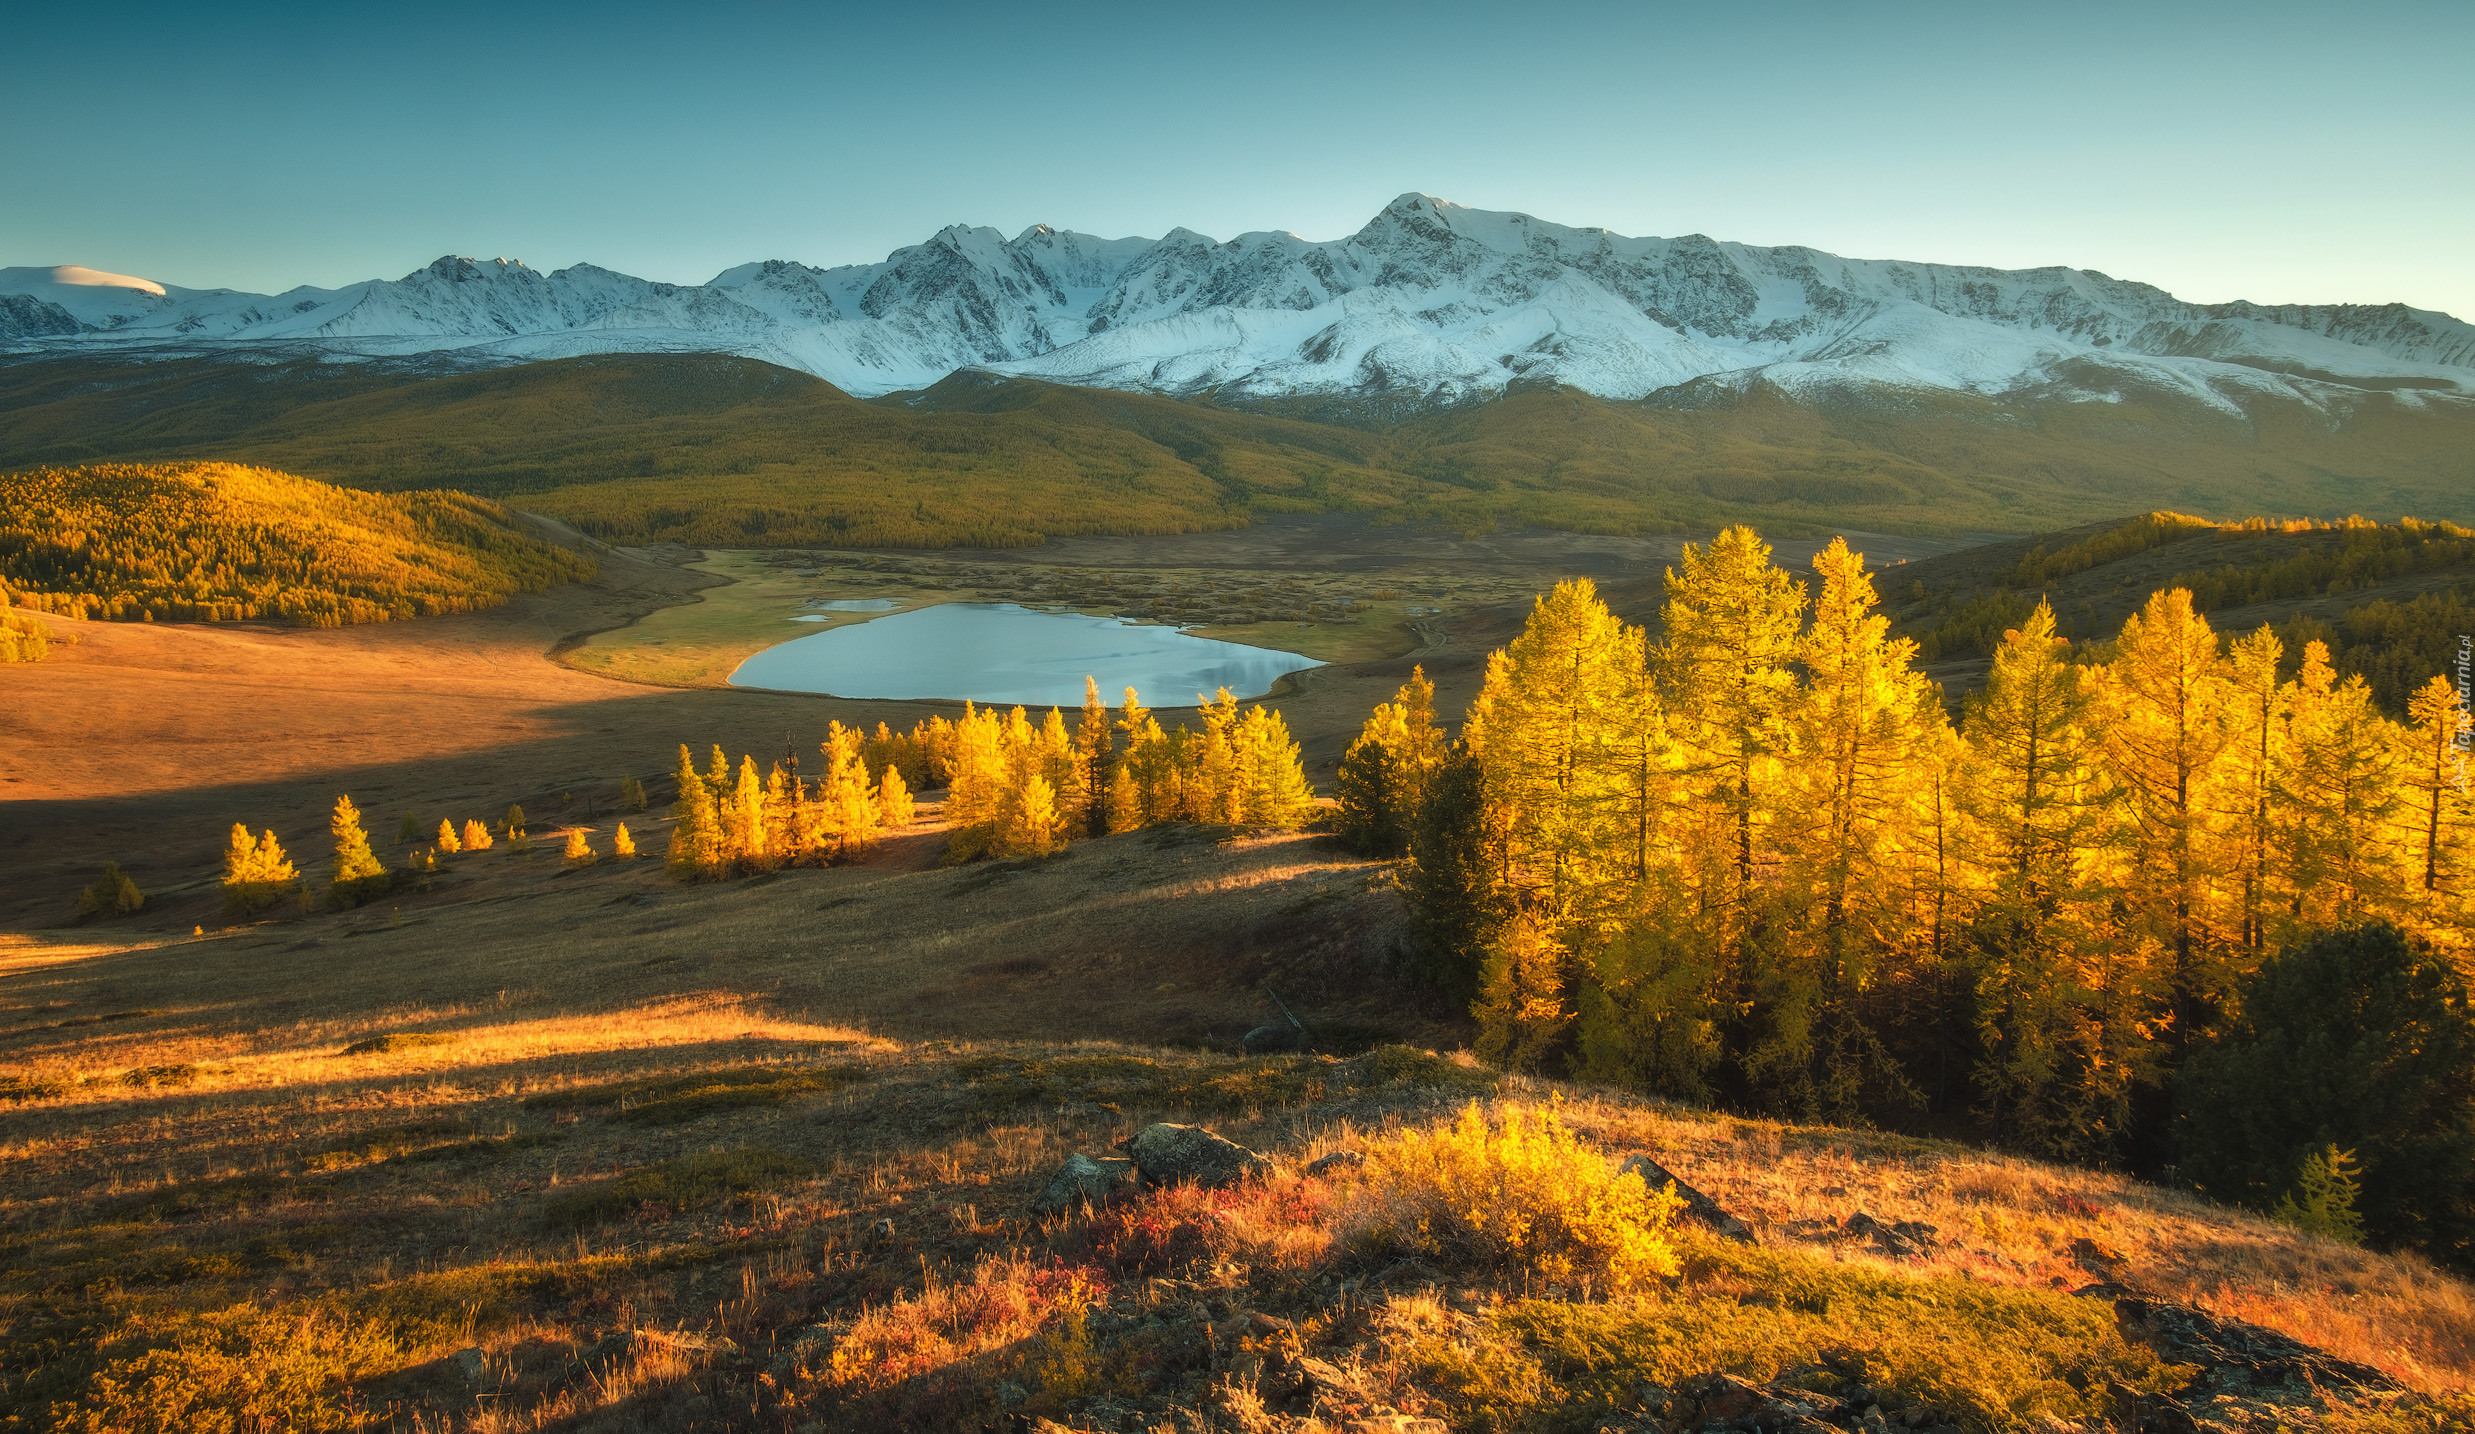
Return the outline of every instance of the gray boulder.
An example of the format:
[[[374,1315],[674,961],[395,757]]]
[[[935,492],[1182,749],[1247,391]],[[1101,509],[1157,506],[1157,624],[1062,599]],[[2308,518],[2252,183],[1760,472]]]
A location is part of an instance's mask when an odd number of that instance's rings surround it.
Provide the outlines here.
[[[1225,1186],[1270,1173],[1272,1163],[1265,1157],[1201,1127],[1156,1122],[1125,1143],[1135,1169],[1145,1184],[1154,1186],[1189,1183],[1209,1187]]]
[[[1133,1168],[1133,1161],[1119,1158],[1096,1159],[1078,1153],[1070,1155],[1031,1204],[1036,1213],[1057,1213],[1104,1201],[1112,1190],[1121,1185]]]
[[[1249,1031],[1242,1039],[1242,1047],[1247,1054],[1258,1055],[1292,1052],[1303,1049],[1305,1042],[1303,1033],[1293,1026],[1285,1024],[1268,1024]]]
[[[1621,1163],[1621,1173],[1637,1175],[1654,1194],[1672,1185],[1685,1203],[1684,1214],[1711,1229],[1725,1239],[1748,1245],[1757,1244],[1758,1240],[1749,1226],[1726,1211],[1713,1199],[1683,1182],[1664,1166],[1646,1154],[1633,1154]]]

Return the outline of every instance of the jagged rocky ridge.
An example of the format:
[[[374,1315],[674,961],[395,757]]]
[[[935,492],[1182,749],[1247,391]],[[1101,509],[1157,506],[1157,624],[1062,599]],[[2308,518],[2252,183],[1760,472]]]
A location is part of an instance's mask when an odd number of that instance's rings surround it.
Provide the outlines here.
[[[585,264],[545,274],[512,261],[446,257],[404,278],[270,296],[177,288],[80,269],[0,269],[0,349],[446,355],[475,365],[604,352],[731,352],[806,370],[861,396],[922,388],[959,369],[978,368],[1086,385],[1182,394],[1373,394],[1448,402],[1491,396],[1517,383],[1557,382],[1607,397],[1707,402],[1761,381],[1806,398],[1842,391],[1942,391],[2093,402],[2166,392],[2235,413],[2268,396],[2341,412],[2373,393],[2413,406],[2475,399],[2475,325],[2402,305],[2189,304],[2150,286],[2076,269],[2005,270],[1842,258],[1810,249],[1615,235],[1408,194],[1346,239],[1318,243],[1267,231],[1220,242],[1181,228],[1157,240],[1107,240],[1036,226],[1013,238],[958,224],[877,264],[818,269],[778,259],[731,268],[700,287],[651,282]]]

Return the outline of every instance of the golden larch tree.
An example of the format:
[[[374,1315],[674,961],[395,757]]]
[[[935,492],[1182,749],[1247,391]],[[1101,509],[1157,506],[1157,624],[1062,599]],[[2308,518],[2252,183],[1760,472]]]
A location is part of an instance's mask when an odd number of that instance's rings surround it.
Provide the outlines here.
[[[1726,843],[1721,870],[1702,876],[1724,884],[1716,899],[1738,931],[1749,919],[1755,868],[1769,857],[1767,829],[1779,805],[1773,790],[1789,740],[1787,717],[1796,685],[1793,671],[1805,594],[1790,575],[1769,563],[1770,549],[1751,528],[1740,526],[1724,530],[1705,551],[1689,543],[1665,578],[1664,641],[1656,658],[1670,734],[1677,746],[1683,799],[1702,808]]]
[[[2386,831],[2400,806],[2398,742],[2360,674],[2337,679],[2324,642],[2308,642],[2289,710],[2287,759],[2278,784],[2286,822],[2283,840],[2291,861],[2292,919],[2307,925],[2340,924],[2395,913],[2402,893],[2401,871]]]
[[[2475,789],[2475,720],[2463,693],[2446,675],[2435,675],[2411,696],[2401,758],[2405,843],[2411,882],[2409,904],[2416,924],[2427,938],[2462,954],[2468,947],[2475,896]]]
[[[1481,696],[1463,730],[1464,742],[1479,764],[1488,820],[1502,835],[1500,884],[1522,908],[1537,912],[1549,926],[1602,915],[1620,903],[1632,879],[1632,845],[1624,801],[1631,780],[1627,736],[1638,714],[1640,649],[1636,637],[1602,604],[1588,579],[1571,579],[1537,600],[1521,635],[1491,657]]]
[[[388,874],[374,854],[357,809],[348,795],[339,796],[331,813],[330,830],[333,841],[334,869],[326,898],[331,906],[343,910],[355,905],[368,894],[385,889]]]
[[[2235,922],[2247,964],[2255,964],[2267,947],[2270,915],[2283,862],[2279,859],[2280,799],[2276,780],[2287,764],[2288,710],[2293,690],[2278,677],[2284,649],[2273,629],[2265,624],[2232,644],[2227,665],[2226,741],[2213,787],[2223,804],[2229,873],[2236,883]]]
[[[2234,673],[2206,619],[2193,610],[2191,592],[2177,588],[2153,593],[2141,612],[2126,620],[2104,673],[2097,731],[2108,772],[2122,793],[2129,820],[2121,889],[2147,935],[2170,951],[2168,1038],[2180,1052],[2216,1029],[2239,973],[2227,958],[2238,941],[2239,912],[2228,909],[2220,879],[2232,849],[2222,816],[2228,804],[2214,789],[2227,775],[2220,763],[2239,728],[2229,719],[2236,692]]]

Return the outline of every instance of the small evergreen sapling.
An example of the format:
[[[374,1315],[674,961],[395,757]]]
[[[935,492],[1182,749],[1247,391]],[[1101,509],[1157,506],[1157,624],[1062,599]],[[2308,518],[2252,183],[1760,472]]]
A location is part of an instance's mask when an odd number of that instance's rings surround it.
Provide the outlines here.
[[[115,863],[107,863],[99,879],[81,893],[77,906],[79,916],[128,914],[138,910],[144,905],[144,897],[132,879]]]
[[[334,844],[334,876],[328,888],[327,901],[332,909],[343,910],[357,905],[368,896],[385,890],[391,883],[387,872],[374,853],[355,806],[348,795],[338,797],[331,816],[330,829]]]
[[[885,767],[877,789],[878,816],[881,827],[887,830],[897,830],[907,827],[914,821],[916,813],[915,803],[908,786],[898,768],[890,763]]]
[[[621,782],[620,793],[621,804],[626,810],[640,812],[646,810],[646,799],[641,782],[633,776],[628,776]]]
[[[2305,1158],[2296,1189],[2281,1198],[2271,1213],[2278,1220],[2306,1232],[2349,1245],[2361,1245],[2365,1232],[2363,1220],[2355,1207],[2360,1188],[2353,1153],[2331,1144]]]

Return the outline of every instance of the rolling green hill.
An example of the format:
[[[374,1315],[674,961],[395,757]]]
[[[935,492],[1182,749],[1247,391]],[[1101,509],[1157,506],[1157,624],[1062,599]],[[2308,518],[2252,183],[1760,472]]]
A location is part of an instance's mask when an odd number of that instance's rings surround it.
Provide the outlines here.
[[[399,365],[42,359],[0,365],[0,465],[212,458],[274,466],[347,485],[385,490],[450,486],[515,502],[616,542],[888,546],[1036,543],[1048,535],[1195,531],[1243,524],[1252,513],[1352,508],[1480,530],[1509,523],[1607,532],[1690,531],[1742,519],[1782,533],[1843,528],[1939,533],[2040,531],[2165,505],[2213,516],[2415,514],[2475,521],[2475,405],[2418,396],[2361,395],[2346,415],[2264,402],[2242,417],[2162,393],[2114,404],[1871,393],[1809,404],[1763,384],[1742,393],[1709,385],[1629,403],[1549,387],[1442,410],[1331,401],[1229,405],[960,373],[923,392],[862,402],[813,377],[754,361],[707,354],[589,357],[446,375]]]

